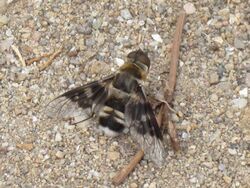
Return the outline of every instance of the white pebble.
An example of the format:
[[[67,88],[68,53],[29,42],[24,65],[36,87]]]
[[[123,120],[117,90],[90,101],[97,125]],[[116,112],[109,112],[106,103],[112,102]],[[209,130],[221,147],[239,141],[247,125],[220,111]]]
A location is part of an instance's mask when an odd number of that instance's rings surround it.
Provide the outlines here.
[[[4,15],[0,15],[0,27],[7,24],[9,20],[9,18],[8,17]]]
[[[37,120],[38,120],[36,116],[32,116],[32,120],[33,122],[37,122]]]
[[[192,183],[195,183],[199,180],[195,177],[193,177],[188,180]]]
[[[187,139],[189,137],[188,133],[184,132],[182,134],[182,138],[185,139]]]
[[[185,12],[188,14],[192,14],[196,12],[196,9],[194,5],[192,4],[194,3],[186,3],[183,8],[184,8]]]
[[[239,93],[241,97],[243,97],[247,98],[248,96],[248,88],[245,88],[241,90],[240,89]]]
[[[62,137],[60,133],[58,131],[55,136],[55,141],[58,142],[62,141]]]
[[[239,99],[234,99],[231,101],[232,105],[234,108],[238,108],[241,109],[246,107],[247,105],[247,100],[245,99],[237,98]]]
[[[234,155],[238,154],[236,153],[238,152],[234,149],[229,148],[228,150],[229,154]]]
[[[220,171],[224,171],[225,169],[225,165],[221,163],[220,163],[218,167]]]
[[[9,146],[9,143],[8,142],[4,142],[3,144],[2,142],[2,147],[4,148]]]
[[[218,36],[216,38],[215,36],[212,40],[217,43],[222,44],[223,44],[224,41],[223,41],[222,37]]]
[[[181,124],[181,126],[187,126],[191,124],[189,121],[185,120],[183,120]]]
[[[115,63],[120,67],[124,64],[124,60],[119,58],[115,58]]]
[[[132,18],[132,16],[129,10],[128,9],[124,9],[122,10],[121,11],[121,15],[124,19],[128,20]]]
[[[210,98],[211,100],[211,101],[215,102],[218,101],[218,96],[216,94],[212,94]]]
[[[162,43],[163,41],[160,35],[158,34],[153,34],[151,35],[154,40],[158,42]]]
[[[156,182],[152,182],[149,186],[149,188],[157,188],[157,186]]]
[[[64,153],[61,151],[57,151],[55,155],[56,155],[56,157],[60,159],[64,157]]]

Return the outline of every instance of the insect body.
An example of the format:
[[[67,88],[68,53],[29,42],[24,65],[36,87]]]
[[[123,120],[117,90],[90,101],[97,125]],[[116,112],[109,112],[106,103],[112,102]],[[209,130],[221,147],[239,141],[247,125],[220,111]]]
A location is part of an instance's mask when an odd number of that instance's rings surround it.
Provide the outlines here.
[[[137,50],[129,53],[127,62],[122,66],[117,74],[109,76],[99,81],[95,81],[69,91],[54,99],[49,105],[49,111],[53,116],[62,117],[69,116],[73,117],[80,114],[76,111],[84,111],[84,114],[88,113],[88,117],[92,117],[95,116],[98,120],[99,126],[107,135],[114,136],[124,132],[129,132],[132,137],[140,146],[144,151],[146,156],[159,165],[161,165],[164,159],[165,152],[162,142],[162,134],[156,120],[154,113],[150,104],[147,100],[140,82],[141,80],[145,80],[149,70],[150,65],[150,61],[146,54],[141,50]]]

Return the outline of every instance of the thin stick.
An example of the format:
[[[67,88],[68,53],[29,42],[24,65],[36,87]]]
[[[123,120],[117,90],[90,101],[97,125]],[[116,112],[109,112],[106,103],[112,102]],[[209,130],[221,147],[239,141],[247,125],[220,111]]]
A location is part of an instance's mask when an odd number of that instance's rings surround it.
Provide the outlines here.
[[[44,54],[38,57],[35,57],[27,60],[26,63],[27,65],[31,65],[32,63],[37,62],[44,58],[48,57],[52,55],[52,53],[47,53],[49,54]]]
[[[174,37],[172,49],[171,56],[171,62],[170,67],[169,80],[166,86],[165,87],[165,94],[168,94],[165,97],[169,103],[173,100],[173,95],[176,84],[177,74],[178,61],[179,57],[179,52],[181,41],[181,37],[184,25],[185,19],[185,14],[186,13],[182,12],[179,17],[177,23],[176,27],[176,31]]]
[[[40,70],[42,71],[46,69],[47,67],[51,65],[54,59],[62,52],[62,48],[60,48],[60,49],[51,55],[48,61],[44,63],[40,66]]]
[[[171,103],[173,99],[174,90],[176,85],[177,73],[178,62],[179,56],[179,52],[181,41],[181,37],[184,25],[185,19],[185,14],[183,11],[179,16],[176,27],[176,31],[174,37],[171,55],[170,71],[169,76],[169,80],[165,87],[165,91],[164,96],[168,103]],[[176,152],[180,150],[180,145],[177,136],[176,128],[174,124],[169,120],[169,108],[165,105],[167,104],[163,104],[163,111],[166,113],[163,113],[163,120],[162,120],[166,125],[167,123],[168,132],[173,148]]]
[[[124,181],[131,171],[133,171],[136,165],[140,162],[144,155],[144,151],[143,150],[139,150],[136,154],[131,160],[129,164],[124,167],[112,180],[112,183],[115,185],[119,185]]]
[[[180,150],[180,146],[179,141],[177,135],[176,126],[171,122],[173,121],[169,121],[168,126],[168,134],[169,134],[172,145],[173,148],[175,152],[178,152]]]
[[[18,57],[20,61],[22,66],[25,67],[26,65],[25,61],[22,56],[17,46],[13,45],[11,45],[12,48],[15,53]]]

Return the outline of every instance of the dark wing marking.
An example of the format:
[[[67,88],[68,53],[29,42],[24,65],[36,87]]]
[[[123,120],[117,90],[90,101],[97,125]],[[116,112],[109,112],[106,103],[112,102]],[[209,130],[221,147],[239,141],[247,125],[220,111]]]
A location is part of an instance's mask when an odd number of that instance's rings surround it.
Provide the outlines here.
[[[46,108],[46,113],[49,117],[56,118],[70,119],[71,118],[78,118],[80,117],[82,119],[87,118],[98,112],[107,99],[108,93],[108,89],[109,85],[113,79],[115,75],[111,75],[99,81],[94,81],[85,85],[78,87],[63,94],[59,96],[49,103]]]
[[[142,88],[138,83],[131,98],[126,106],[125,115],[125,119],[127,123],[130,127],[130,133],[133,139],[140,144],[141,148],[144,150],[146,157],[149,157],[153,161],[160,166],[164,160],[165,152],[164,147],[162,142],[163,138],[162,134],[155,117],[154,113],[150,104],[147,100]]]

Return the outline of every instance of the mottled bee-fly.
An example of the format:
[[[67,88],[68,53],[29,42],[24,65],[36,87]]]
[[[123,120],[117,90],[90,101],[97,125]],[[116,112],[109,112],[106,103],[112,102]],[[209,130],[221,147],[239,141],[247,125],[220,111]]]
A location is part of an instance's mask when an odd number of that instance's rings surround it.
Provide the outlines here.
[[[152,108],[146,97],[141,82],[146,79],[150,66],[150,61],[146,53],[139,49],[128,54],[126,62],[122,65],[117,73],[106,77],[102,80],[94,81],[69,91],[61,95],[50,102],[47,109],[50,116],[65,118],[63,117],[72,118],[80,115],[89,118],[93,117],[97,119],[99,128],[104,131],[105,134],[112,136],[116,136],[122,133],[129,133],[135,142],[137,142],[144,151],[146,157],[150,159],[157,164],[161,165],[164,159],[165,151],[162,143],[163,137],[160,129],[158,125]]]

